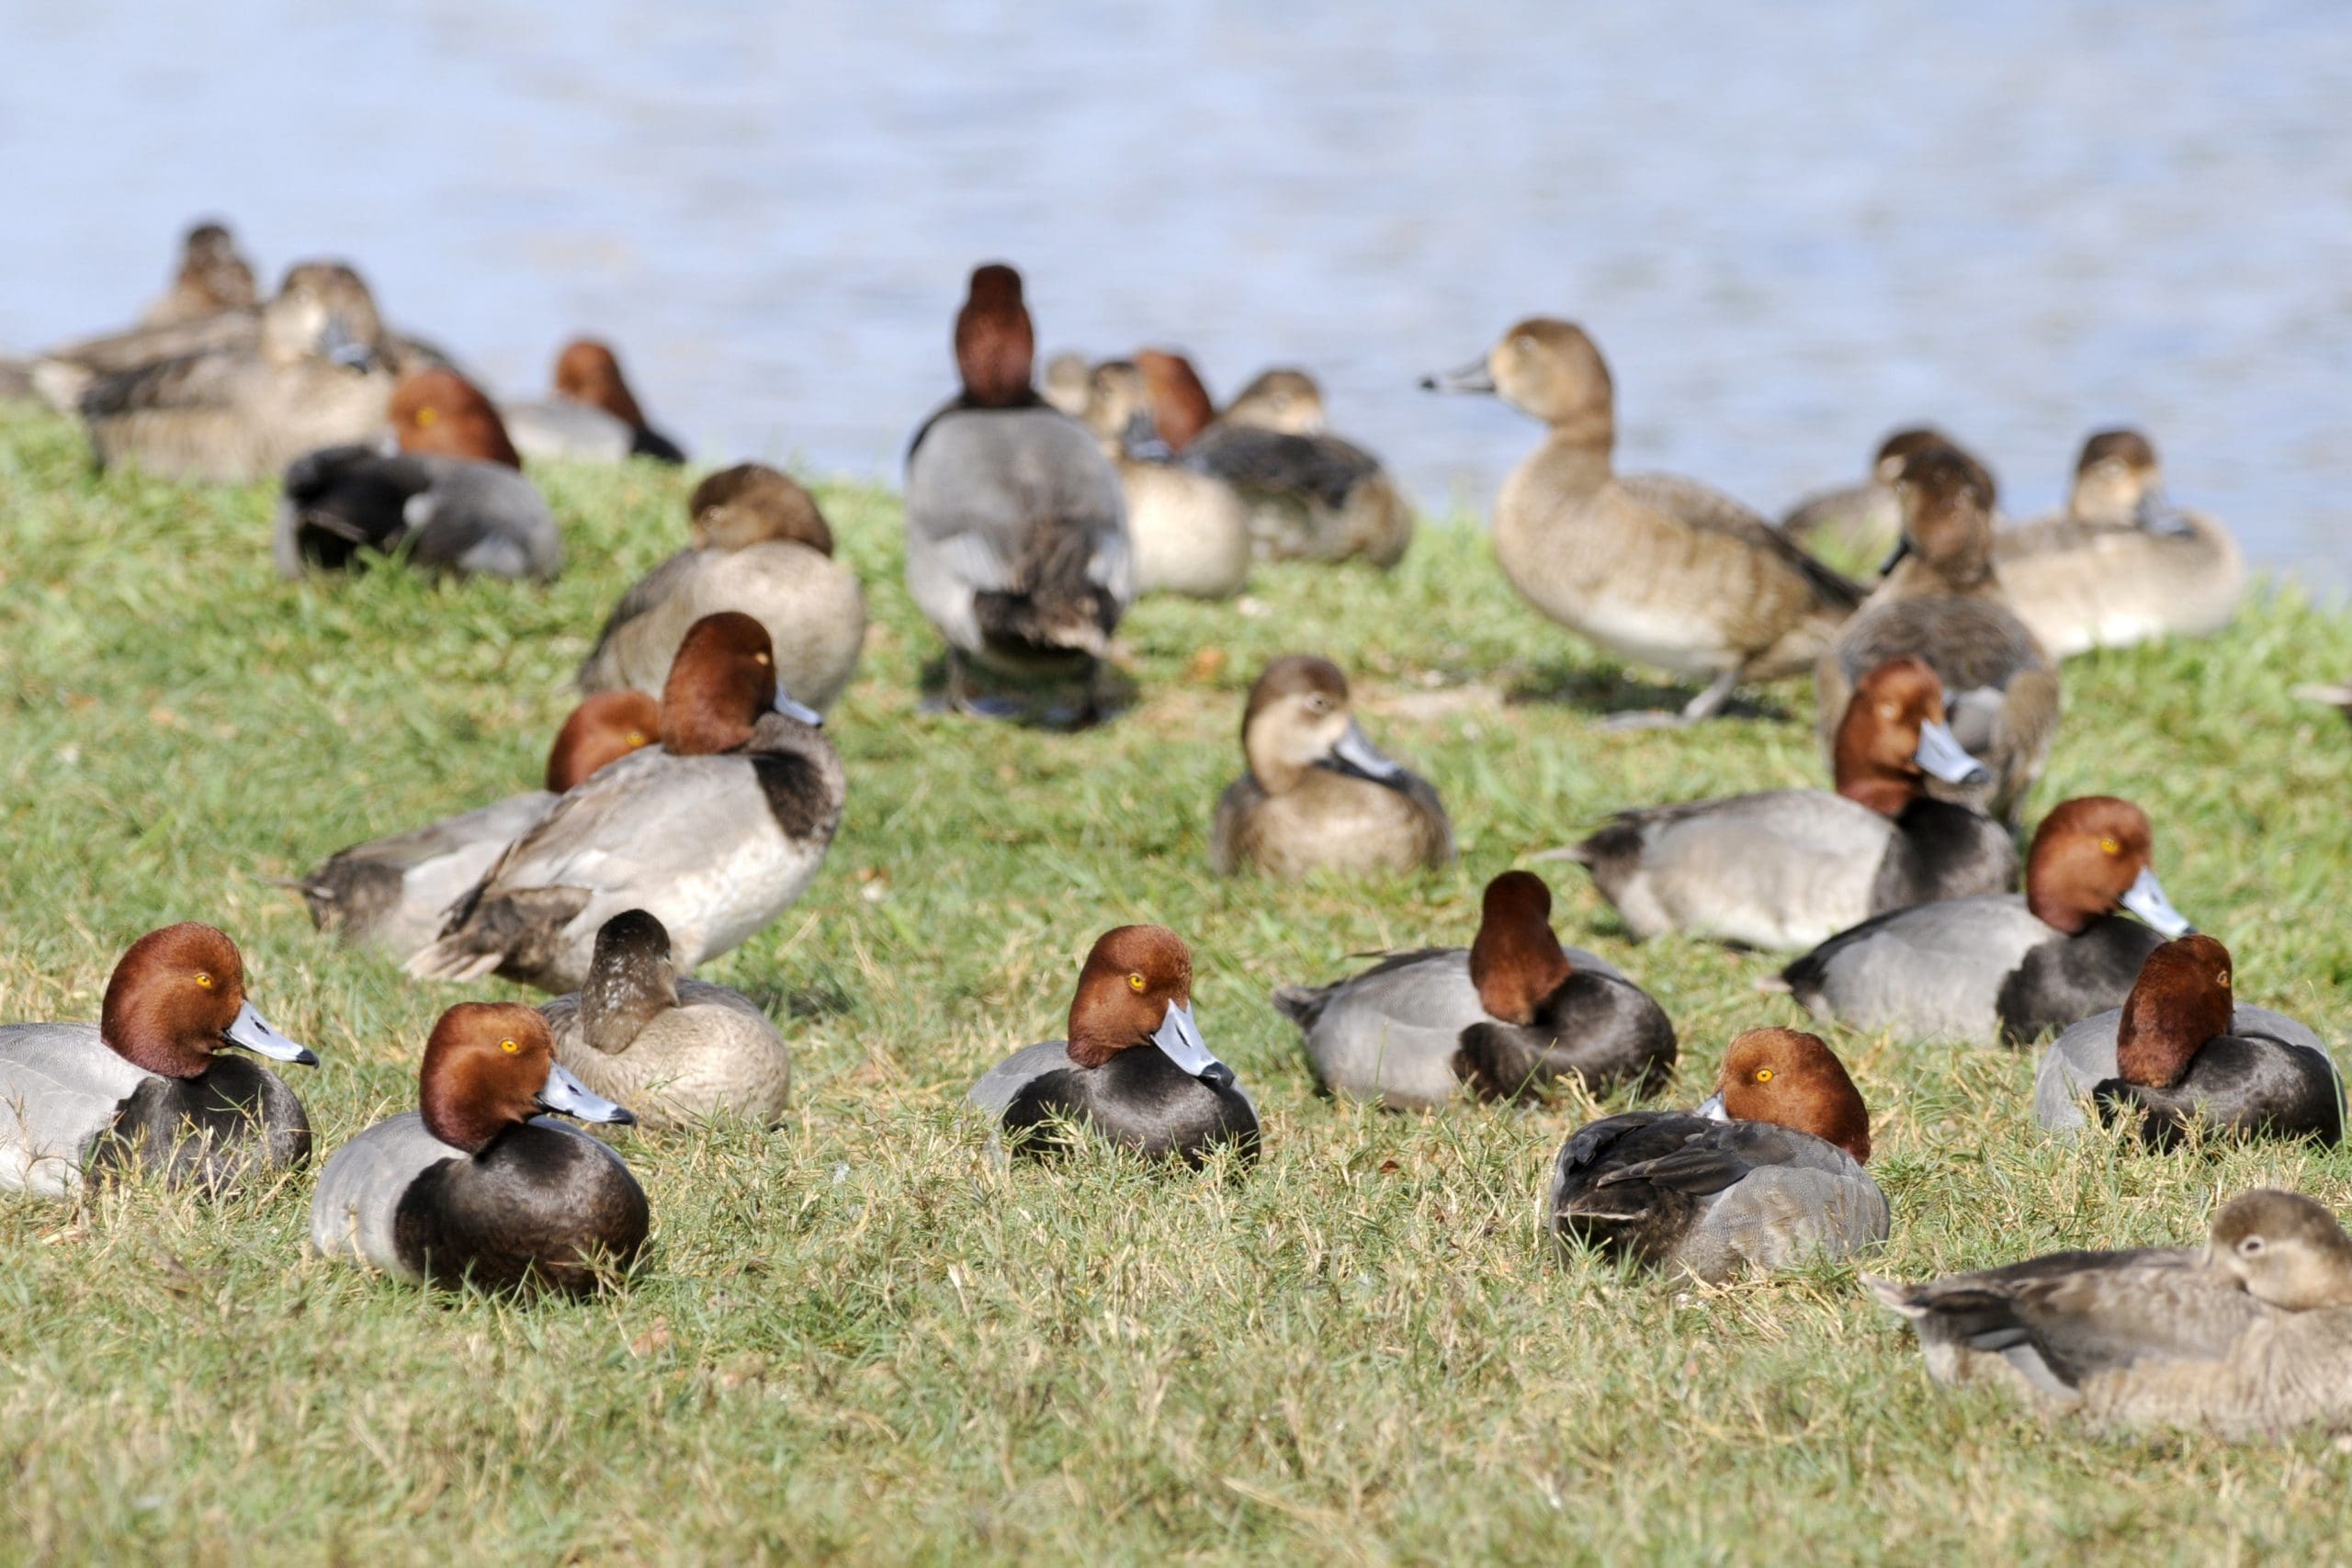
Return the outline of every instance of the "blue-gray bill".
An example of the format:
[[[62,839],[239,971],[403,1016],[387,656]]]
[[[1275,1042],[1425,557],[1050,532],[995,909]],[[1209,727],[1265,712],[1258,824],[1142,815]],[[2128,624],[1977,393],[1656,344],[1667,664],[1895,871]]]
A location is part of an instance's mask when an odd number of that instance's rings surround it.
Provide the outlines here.
[[[1235,1074],[1209,1052],[1189,1006],[1170,1002],[1161,1026],[1150,1036],[1154,1044],[1183,1071],[1214,1085],[1224,1086],[1234,1083]]]
[[[312,1051],[283,1035],[272,1026],[247,1001],[241,1004],[238,1013],[224,1032],[225,1038],[231,1043],[273,1059],[304,1066],[318,1066],[319,1058]]]
[[[547,1082],[537,1093],[537,1101],[544,1109],[590,1122],[632,1124],[638,1120],[630,1111],[593,1092],[560,1064],[551,1064]]]

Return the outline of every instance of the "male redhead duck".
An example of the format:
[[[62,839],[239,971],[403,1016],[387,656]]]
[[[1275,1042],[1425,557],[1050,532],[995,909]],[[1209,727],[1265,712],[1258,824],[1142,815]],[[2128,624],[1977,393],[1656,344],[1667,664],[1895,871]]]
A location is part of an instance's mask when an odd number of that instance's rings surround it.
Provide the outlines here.
[[[438,367],[410,374],[394,389],[388,410],[398,451],[390,455],[365,444],[337,446],[309,453],[287,467],[273,554],[281,575],[292,579],[310,571],[359,570],[372,555],[398,555],[428,571],[544,581],[560,573],[563,558],[561,537],[553,513],[535,485],[519,472],[520,458],[496,410],[481,389],[455,370]]]
[[[1806,549],[1873,574],[1897,543],[1901,534],[1901,506],[1894,489],[1904,463],[1914,453],[1933,446],[1959,447],[1933,426],[1911,426],[1894,432],[1876,448],[1868,476],[1861,483],[1828,490],[1804,499],[1785,513],[1778,525],[1782,533]]]
[[[2062,659],[2098,647],[2121,647],[2163,637],[2210,636],[2229,625],[2244,594],[2245,569],[2237,543],[2225,525],[2208,514],[2175,509],[2165,499],[2162,470],[2153,445],[2137,430],[2119,429],[2094,434],[2081,450],[2066,510],[2059,515],[1996,532],[1993,555],[2013,609],[2050,651]]]
[[[1823,655],[1815,671],[1818,728],[1825,753],[1831,752],[1855,680],[1890,659],[1913,656],[1926,662],[1942,683],[1953,729],[1961,744],[1989,770],[1982,783],[1931,787],[1939,795],[1984,804],[1993,816],[2013,821],[2049,753],[2060,715],[2061,682],[2052,659],[2009,606],[1992,556],[1994,491],[1982,466],[1949,447],[1929,447],[1906,459],[1897,488],[1904,513],[1904,539],[1885,578]]]
[[[1183,466],[1156,431],[1149,383],[1134,361],[1112,359],[1089,370],[1076,414],[1084,421],[1118,472],[1125,500],[1137,595],[1170,593],[1202,599],[1228,599],[1245,587],[1252,560],[1250,503],[1234,485],[1214,475]]]
[[[1069,1015],[1068,1038],[1026,1046],[993,1067],[968,1092],[967,1102],[989,1117],[995,1146],[1009,1139],[1018,1153],[1039,1157],[1068,1146],[1058,1129],[1070,1123],[1152,1160],[1175,1156],[1197,1168],[1219,1146],[1231,1146],[1250,1164],[1258,1158],[1260,1128],[1254,1107],[1229,1067],[1210,1055],[1192,1014],[1192,955],[1182,939],[1163,926],[1123,926],[1102,934],[1085,959]]]
[[[1270,662],[1250,689],[1242,723],[1242,749],[1248,770],[1224,791],[1216,806],[1211,848],[1212,865],[1223,876],[1250,870],[1290,880],[1316,872],[1404,872],[1449,863],[1455,853],[1451,824],[1433,787],[1374,748],[1352,716],[1347,678],[1329,660],[1290,654]]]
[[[2205,1248],[2061,1252],[1999,1268],[1910,1284],[1865,1276],[1864,1282],[1885,1306],[1913,1322],[1930,1377],[1949,1385],[1990,1381],[2044,1412],[2077,1415],[2098,1427],[2204,1428],[2225,1436],[2275,1435],[2307,1425],[2339,1427],[2352,1415],[2352,1241],[2327,1208],[2298,1193],[2259,1189],[2235,1197],[2215,1215]]]
[[[948,701],[963,712],[992,711],[973,693],[967,663],[1012,680],[1077,680],[1087,687],[1079,718],[1099,717],[1098,667],[1135,593],[1132,552],[1119,478],[1085,426],[1045,404],[1031,385],[1035,335],[1018,272],[992,263],[975,269],[953,335],[962,389],[917,431],[908,456],[905,492],[906,579],[914,602],[948,644]]]
[[[646,1195],[619,1156],[599,1141],[538,1112],[552,1111],[596,1123],[630,1123],[632,1112],[589,1091],[556,1062],[549,1029],[537,1011],[521,1004],[463,1003],[443,1013],[427,1041],[419,1075],[419,1109],[377,1122],[337,1148],[321,1173],[311,1213],[310,1245],[322,1258],[361,1264],[410,1281],[503,1290],[536,1285],[575,1295],[592,1292],[608,1270],[625,1270],[641,1252],[650,1224]]]
[[[244,1057],[221,1054],[231,1044],[278,1061],[316,1066],[316,1055],[274,1030],[249,1003],[241,953],[224,932],[186,921],[150,932],[134,942],[119,962],[107,987],[99,1023],[48,1022],[0,1026],[0,1189],[63,1197],[119,1172],[154,1172],[168,1185],[220,1193],[307,1162],[312,1145],[310,1127],[300,1100],[276,1075]]]
[[[555,993],[578,990],[589,975],[596,934],[612,916],[638,908],[657,918],[671,936],[679,967],[688,970],[741,944],[797,899],[821,867],[840,818],[846,786],[840,759],[819,728],[822,719],[778,687],[768,633],[752,616],[728,611],[695,623],[679,649],[661,703],[660,742],[617,761],[562,796],[456,905],[441,936],[407,965],[419,977],[468,981],[493,973]]]
[[[1595,1097],[1629,1083],[1645,1091],[1662,1084],[1677,1060],[1676,1031],[1659,1005],[1612,965],[1592,953],[1561,945],[1550,927],[1551,891],[1532,873],[1512,870],[1497,876],[1485,889],[1480,924],[1471,948],[1432,948],[1392,954],[1353,977],[1316,987],[1282,986],[1272,994],[1272,1005],[1300,1026],[1316,1077],[1331,1092],[1399,1110],[1430,1110],[1451,1102],[1464,1086],[1480,1099],[1509,1099],[1532,1091],[1541,1095],[1573,1076]]]
[[[738,1117],[769,1127],[781,1122],[788,1111],[792,1055],[775,1026],[754,1003],[730,988],[676,976],[668,932],[658,919],[640,908],[615,915],[597,933],[587,980],[582,990],[541,1004],[559,1061],[592,1090],[631,1105],[645,1126],[657,1131],[685,1127],[713,1117]]]
[[[303,894],[314,924],[348,945],[370,947],[403,964],[435,942],[452,907],[487,874],[507,847],[537,824],[561,795],[616,760],[652,742],[660,729],[660,706],[654,699],[634,691],[596,694],[580,703],[560,729],[548,758],[544,787],[409,830],[339,851],[295,886]]]
[[[2123,1006],[2086,1018],[2063,1032],[2042,1055],[2035,1085],[2035,1118],[2043,1128],[2070,1133],[2085,1125],[2086,1102],[2102,1120],[2136,1111],[2143,1113],[2138,1135],[2146,1147],[2162,1151],[2177,1147],[2188,1124],[2199,1121],[2221,1134],[2313,1140],[2333,1146],[2343,1138],[2344,1096],[2340,1075],[2324,1042],[2308,1027],[2278,1012],[2235,1002],[2232,957],[2225,947],[2209,935],[2192,934],[2165,942],[2149,954]]]
[[[146,327],[167,326],[258,305],[255,274],[225,223],[208,220],[190,228],[184,236],[180,264],[169,290],[143,311],[140,323]]]
[[[2151,951],[2190,927],[2172,906],[2152,867],[2153,827],[2140,807],[2112,796],[2086,796],[2059,804],[2041,823],[2028,852],[2024,896],[1982,896],[1940,900],[1882,914],[1832,938],[1781,971],[1781,980],[1814,1015],[1868,1032],[1888,1032],[1905,1041],[2024,1043],[2123,1001]]]
[[[568,343],[559,355],[553,375],[554,396],[548,400],[515,400],[502,404],[502,412],[517,447],[526,458],[616,462],[634,455],[670,464],[683,463],[685,455],[673,440],[650,426],[621,370],[616,354],[607,344],[582,337]]]
[[[1989,775],[1948,728],[1940,683],[1922,660],[1901,658],[1867,673],[1850,699],[1833,750],[1836,791],[1782,790],[1622,812],[1604,829],[1558,855],[1582,863],[1638,941],[1675,931],[1766,950],[1804,950],[1878,913],[1936,900],[2008,892],[2018,884],[2018,855],[2008,831],[1972,807],[1936,800],[1926,793],[1929,777],[1962,785]]]
[[[1752,1269],[1774,1270],[1811,1259],[1841,1258],[1883,1244],[1891,1228],[1888,1201],[1864,1168],[1871,1152],[1868,1110],[1840,1061],[1818,1036],[1787,1029],[1762,1027],[1737,1035],[1727,1048],[1713,1096],[1695,1111],[1636,1111],[1603,1118],[1570,1134],[1556,1158],[1545,1207],[1555,1238],[1593,1247],[1644,1267],[1718,1283]]]
[[[1422,384],[1437,390],[1492,393],[1548,426],[1546,440],[1507,479],[1496,502],[1492,543],[1506,579],[1540,612],[1623,660],[1710,682],[1679,716],[1685,723],[1712,716],[1740,685],[1794,675],[1807,671],[1864,595],[1860,587],[1811,558],[1747,506],[1690,479],[1660,475],[1617,475],[1611,468],[1615,434],[1612,380],[1601,354],[1581,328],[1567,321],[1533,317],[1517,323],[1479,362]],[[1650,722],[1656,716],[1634,715],[1621,722]]]
[[[865,640],[867,613],[856,572],[834,557],[834,537],[809,493],[789,477],[763,464],[746,463],[709,475],[695,487],[688,504],[691,547],[672,556],[630,587],[616,604],[577,675],[581,688],[591,692],[628,685],[658,694],[686,628],[706,615],[730,609],[752,615],[768,629],[775,653],[780,684],[819,712],[829,712],[854,675]]]

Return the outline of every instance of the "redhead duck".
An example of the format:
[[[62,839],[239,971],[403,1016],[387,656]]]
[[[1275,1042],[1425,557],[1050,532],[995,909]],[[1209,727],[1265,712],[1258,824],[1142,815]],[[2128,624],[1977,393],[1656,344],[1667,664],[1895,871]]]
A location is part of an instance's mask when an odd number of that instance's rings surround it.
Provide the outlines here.
[[[254,272],[225,224],[211,220],[193,226],[184,236],[180,264],[170,289],[141,314],[141,324],[146,327],[166,326],[256,306],[259,302]]]
[[[2050,651],[2063,659],[2098,647],[2122,647],[2165,636],[2199,637],[2218,632],[2231,623],[2244,592],[2245,568],[2238,545],[2225,525],[2206,513],[2176,510],[2165,501],[2162,470],[2152,444],[2138,430],[2121,429],[2095,433],[2081,450],[2066,511],[2059,515],[1996,532],[1993,557],[2014,611]]]
[[[577,706],[560,728],[548,756],[544,787],[413,829],[339,851],[296,886],[304,897],[314,925],[350,945],[369,947],[403,964],[435,941],[451,907],[487,874],[507,847],[541,821],[559,797],[622,756],[651,743],[660,728],[660,706],[653,699],[633,691],[593,694]]]
[[[649,1129],[672,1130],[716,1116],[736,1116],[770,1127],[783,1122],[790,1100],[791,1053],[775,1026],[755,1004],[731,988],[676,976],[668,932],[655,917],[639,908],[616,915],[597,933],[586,983],[580,992],[552,998],[538,1009],[553,1034],[557,1059],[594,1091],[629,1103]]]
[[[1218,1145],[1230,1145],[1248,1163],[1258,1158],[1260,1129],[1253,1105],[1229,1067],[1211,1055],[1193,1018],[1191,952],[1176,933],[1159,926],[1124,926],[1102,934],[1087,955],[1069,1014],[1068,1037],[1023,1048],[991,1069],[969,1090],[968,1102],[990,1118],[993,1145],[1010,1138],[1018,1151],[1035,1157],[1064,1149],[1057,1123],[1079,1123],[1120,1147],[1156,1160],[1176,1156],[1197,1168]]]
[[[562,543],[554,515],[537,488],[519,472],[520,459],[494,407],[478,387],[452,369],[430,369],[403,378],[390,400],[389,412],[399,452],[391,456],[368,446],[345,445],[309,453],[286,468],[273,553],[281,574],[290,579],[312,570],[360,570],[371,555],[399,555],[431,571],[545,581],[562,569]]]
[[[961,393],[919,428],[909,452],[905,491],[906,578],[912,598],[948,644],[948,699],[959,710],[989,711],[971,692],[966,660],[1015,678],[1077,677],[1090,688],[1080,718],[1096,716],[1092,678],[1134,594],[1132,555],[1119,478],[1084,426],[1044,404],[1031,385],[1034,333],[1018,272],[993,263],[976,269],[954,331]]]
[[[615,350],[596,339],[574,339],[560,351],[553,373],[554,398],[542,401],[513,401],[503,405],[502,413],[518,448],[527,458],[616,462],[633,455],[669,464],[683,464],[685,455],[675,443],[649,425],[623,375]]]
[[[1904,536],[1886,576],[1822,657],[1816,670],[1817,718],[1825,753],[1830,752],[1855,680],[1888,660],[1905,656],[1922,659],[1941,680],[1956,738],[1989,772],[1981,783],[1931,785],[1931,794],[1984,804],[1994,816],[2013,820],[2049,754],[2060,713],[2060,678],[2051,657],[2009,606],[1992,559],[1994,495],[1988,474],[1972,459],[1948,447],[1931,447],[1907,457],[1897,488],[1904,512]]]
[[[2041,1057],[2035,1086],[2035,1117],[2042,1127],[2069,1133],[2085,1125],[2086,1100],[2105,1119],[2136,1108],[2145,1113],[2138,1136],[2150,1148],[2165,1152],[2177,1145],[2187,1124],[2200,1119],[2219,1133],[2289,1139],[2308,1138],[2333,1146],[2342,1139],[2344,1099],[2340,1076],[2324,1044],[2310,1028],[2284,1015],[2234,1001],[2232,959],[2225,946],[2209,935],[2192,934],[2165,942],[2149,953],[2123,1006],[2086,1018],[2063,1032]]]
[[[1711,682],[1680,713],[1684,723],[1711,717],[1741,684],[1798,674],[1808,669],[1864,595],[1860,587],[1812,558],[1747,506],[1686,479],[1613,473],[1613,381],[1600,351],[1580,326],[1535,317],[1520,322],[1479,362],[1422,384],[1437,390],[1494,393],[1548,426],[1546,440],[1510,476],[1497,500],[1492,539],[1498,560],[1513,587],[1540,612],[1623,660]],[[1652,722],[1657,716],[1632,715],[1619,722]]]
[[[577,677],[583,691],[628,686],[658,694],[686,629],[705,615],[729,609],[752,615],[768,629],[775,651],[779,683],[819,712],[829,712],[854,675],[865,640],[867,613],[856,572],[834,557],[834,538],[812,496],[790,478],[761,463],[745,463],[710,475],[697,485],[688,503],[691,547],[669,558],[632,586],[616,604]]]
[[[1396,1109],[1432,1109],[1448,1103],[1464,1084],[1481,1099],[1510,1099],[1576,1076],[1595,1097],[1630,1082],[1645,1092],[1664,1082],[1677,1057],[1674,1026],[1656,1002],[1612,965],[1590,953],[1560,945],[1550,926],[1551,893],[1533,874],[1513,870],[1497,876],[1485,889],[1480,925],[1471,948],[1433,948],[1393,954],[1355,976],[1317,987],[1283,986],[1272,993],[1272,1005],[1299,1025],[1317,1080],[1332,1092]]]
[[[1127,511],[1137,594],[1167,593],[1204,599],[1231,598],[1245,587],[1252,558],[1250,507],[1238,489],[1220,478],[1179,465],[1155,433],[1148,384],[1142,370],[1132,361],[1113,360],[1091,368],[1079,412],[1118,470]]]
[[[248,1001],[241,953],[232,940],[213,927],[185,921],[150,932],[130,946],[111,974],[97,1024],[52,1022],[0,1026],[0,1189],[65,1198],[117,1172],[153,1171],[168,1185],[220,1193],[308,1160],[312,1138],[301,1101],[277,1076],[243,1057],[220,1054],[230,1044],[280,1061],[316,1066],[316,1055],[272,1029]]]
[[[1250,690],[1241,730],[1247,772],[1225,789],[1217,803],[1211,843],[1212,864],[1222,876],[1250,870],[1292,880],[1316,871],[1401,872],[1450,863],[1455,852],[1451,824],[1433,787],[1374,748],[1352,716],[1347,679],[1336,665],[1319,657],[1290,654],[1270,662]]]
[[[2140,807],[2111,796],[2086,796],[2056,806],[2040,826],[2028,852],[2025,896],[1985,896],[1941,900],[1882,914],[1830,939],[1781,971],[1781,980],[1812,1013],[1865,1032],[1890,1032],[1905,1040],[2024,1043],[2123,1001],[2150,951],[2190,928],[2170,903],[2151,865],[2153,828]],[[2146,924],[2118,917],[2120,908]]]
[[[533,1284],[572,1294],[591,1293],[610,1269],[627,1269],[643,1248],[650,1223],[646,1195],[619,1156],[599,1141],[538,1112],[551,1111],[595,1123],[629,1123],[633,1113],[587,1089],[556,1061],[549,1028],[537,1011],[521,1004],[462,1003],[443,1013],[427,1041],[419,1075],[419,1109],[376,1122],[336,1150],[321,1173],[311,1213],[310,1245],[321,1257],[371,1267],[410,1281],[505,1290]]]
[[[1948,729],[1940,683],[1923,661],[1901,658],[1872,670],[1855,689],[1838,735],[1833,770],[1837,791],[1781,790],[1619,813],[1610,826],[1557,855],[1581,863],[1638,941],[1674,931],[1767,950],[1805,949],[1878,913],[1936,900],[2008,892],[2018,882],[2018,853],[2007,830],[1973,807],[1932,799],[1925,791],[1928,777],[1961,785],[1989,776]]]
[[[2215,1215],[2205,1248],[2062,1252],[1996,1269],[1913,1283],[1863,1277],[1881,1303],[1913,1323],[1930,1376],[1940,1383],[1995,1382],[2046,1412],[2076,1414],[2098,1426],[2206,1428],[2227,1435],[2274,1434],[2310,1424],[2341,1425],[2352,1412],[2352,1244],[2328,1209],[2297,1193],[2260,1189],[2235,1197]]]
[[[821,867],[840,818],[846,786],[840,759],[820,730],[821,717],[779,689],[768,633],[750,615],[728,611],[695,623],[679,648],[661,704],[660,744],[628,755],[563,795],[454,908],[439,939],[407,965],[419,977],[469,981],[494,973],[556,993],[579,989],[589,974],[596,933],[613,915],[640,908],[660,919],[673,940],[680,968],[688,970],[739,945],[797,899]]]
[[[1634,1111],[1597,1120],[1568,1136],[1556,1160],[1545,1208],[1553,1235],[1650,1268],[1718,1284],[1751,1269],[1775,1270],[1805,1260],[1841,1258],[1884,1244],[1891,1227],[1888,1202],[1865,1168],[1871,1149],[1866,1104],[1835,1054],[1815,1035],[1779,1027],[1742,1032],[1727,1047],[1713,1096],[1695,1111]]]

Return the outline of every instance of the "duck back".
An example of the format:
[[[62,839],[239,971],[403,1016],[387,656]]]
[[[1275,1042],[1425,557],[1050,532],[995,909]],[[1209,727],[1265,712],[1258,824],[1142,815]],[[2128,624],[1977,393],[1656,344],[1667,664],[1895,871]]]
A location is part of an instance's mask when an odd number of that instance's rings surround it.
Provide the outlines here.
[[[1447,863],[1454,857],[1451,823],[1432,786],[1410,772],[1380,782],[1318,767],[1309,769],[1296,787],[1280,795],[1271,795],[1249,773],[1233,782],[1219,798],[1212,831],[1212,868],[1227,876],[1251,868],[1279,878],[1295,879],[1319,871],[1346,873],[1404,872]]]
[[[1062,1055],[1062,1065],[1053,1066],[1050,1051],[1031,1064],[1045,1067],[1011,1087],[999,1120],[1002,1134],[1023,1152],[1040,1157],[1067,1151],[1071,1145],[1062,1129],[1075,1122],[1120,1147],[1153,1160],[1177,1156],[1193,1168],[1204,1164],[1216,1146],[1232,1145],[1245,1161],[1254,1164],[1259,1155],[1259,1124],[1251,1101],[1235,1084],[1213,1085],[1182,1070],[1158,1050],[1147,1046],[1119,1051],[1101,1066],[1087,1068],[1069,1061],[1064,1043],[1051,1043]],[[973,1093],[974,1103],[982,1103],[988,1078]]]

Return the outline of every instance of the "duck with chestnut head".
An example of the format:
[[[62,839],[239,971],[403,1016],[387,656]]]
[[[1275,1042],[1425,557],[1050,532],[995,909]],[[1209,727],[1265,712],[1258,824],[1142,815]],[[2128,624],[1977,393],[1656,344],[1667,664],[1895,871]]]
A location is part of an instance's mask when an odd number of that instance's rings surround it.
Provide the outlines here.
[[[1211,1055],[1195,1021],[1192,1003],[1193,966],[1189,948],[1175,932],[1159,926],[1124,926],[1105,932],[1084,961],[1069,1015],[1068,1037],[1024,1047],[990,1069],[969,1091],[967,1101],[990,1121],[992,1145],[1034,1157],[1065,1152],[1074,1134],[1096,1137],[1152,1160],[1176,1158],[1197,1168],[1220,1147],[1230,1147],[1247,1163],[1258,1158],[1260,1128],[1254,1106],[1229,1067]]]
[[[644,1192],[617,1153],[547,1112],[602,1124],[632,1122],[633,1113],[586,1089],[557,1062],[548,1026],[536,1010],[519,1004],[463,1003],[445,1011],[431,1032],[419,1073],[419,1109],[377,1122],[337,1149],[322,1170],[311,1213],[310,1246],[325,1258],[353,1262],[412,1281],[504,1291],[534,1287],[582,1295],[635,1262],[649,1233],[650,1211]]]
[[[554,367],[550,399],[504,400],[499,410],[516,446],[526,458],[617,463],[636,455],[671,465],[684,463],[684,454],[675,442],[650,426],[623,372],[616,350],[600,340],[583,337],[570,341],[560,352]]]
[[[0,1026],[0,1189],[70,1198],[90,1180],[152,1173],[169,1185],[222,1193],[308,1161],[312,1138],[301,1101],[277,1076],[229,1046],[277,1061],[316,1066],[316,1055],[270,1027],[248,999],[242,955],[232,939],[211,926],[187,921],[149,932],[125,951],[107,985],[98,1023],[51,1022]]]

